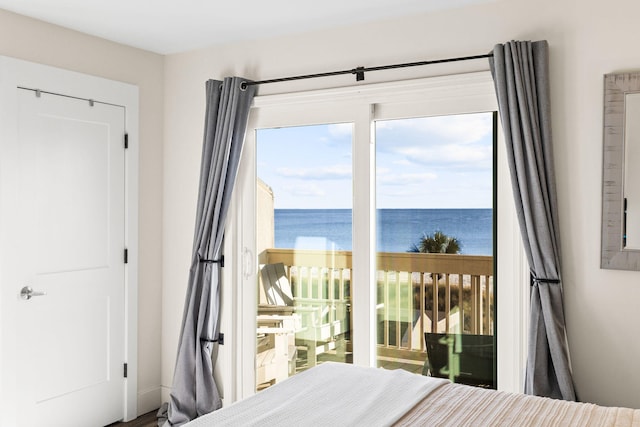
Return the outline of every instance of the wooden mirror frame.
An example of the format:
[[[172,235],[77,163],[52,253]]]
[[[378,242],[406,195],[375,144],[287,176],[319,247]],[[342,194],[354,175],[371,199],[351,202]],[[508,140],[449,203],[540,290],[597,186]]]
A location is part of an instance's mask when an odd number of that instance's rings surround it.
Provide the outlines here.
[[[625,94],[630,93],[640,92],[640,71],[630,73],[613,73],[604,75],[604,106],[603,129],[603,168],[602,191],[602,229],[601,252],[601,268],[606,269],[629,270],[640,270],[640,250],[629,249],[623,248],[624,186],[625,120]]]

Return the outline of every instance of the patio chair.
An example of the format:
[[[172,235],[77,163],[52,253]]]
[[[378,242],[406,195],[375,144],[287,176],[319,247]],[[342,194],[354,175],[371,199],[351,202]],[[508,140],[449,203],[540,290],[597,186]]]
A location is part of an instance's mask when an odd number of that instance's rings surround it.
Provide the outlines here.
[[[427,358],[423,372],[435,377],[448,378],[453,382],[487,388],[495,388],[494,371],[494,337],[490,335],[427,333],[424,334],[427,354]]]
[[[304,345],[307,351],[307,361],[309,366],[314,366],[317,362],[318,349],[323,352],[326,343],[334,345],[338,352],[343,352],[346,347],[344,343],[344,336],[346,332],[347,318],[346,303],[327,299],[315,298],[302,298],[294,297],[283,263],[265,264],[261,270],[261,278],[264,294],[268,304],[259,304],[259,315],[269,310],[286,309],[299,316],[301,327],[295,331],[296,344]]]
[[[257,340],[256,363],[256,384],[268,383],[276,383],[287,378],[295,373],[297,350],[294,337],[295,332],[299,327],[299,320],[296,316],[288,315],[269,314],[257,316]]]
[[[282,333],[273,328],[266,330],[266,328],[258,328],[257,339],[256,368],[256,384],[271,383],[277,383],[287,378],[289,374],[289,357],[286,333]]]

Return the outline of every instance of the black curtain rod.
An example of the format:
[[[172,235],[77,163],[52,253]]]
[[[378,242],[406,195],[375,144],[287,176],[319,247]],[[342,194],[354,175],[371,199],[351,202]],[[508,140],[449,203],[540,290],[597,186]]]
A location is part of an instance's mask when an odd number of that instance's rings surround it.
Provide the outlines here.
[[[245,88],[249,86],[298,80],[334,76],[348,74],[356,74],[356,81],[360,81],[364,80],[364,72],[377,71],[394,69],[435,64],[470,60],[488,58],[494,55],[491,53],[488,54],[478,55],[462,57],[424,61],[389,65],[370,67],[357,67],[353,69],[313,74],[287,77],[257,81],[249,81],[241,83],[241,88]]]

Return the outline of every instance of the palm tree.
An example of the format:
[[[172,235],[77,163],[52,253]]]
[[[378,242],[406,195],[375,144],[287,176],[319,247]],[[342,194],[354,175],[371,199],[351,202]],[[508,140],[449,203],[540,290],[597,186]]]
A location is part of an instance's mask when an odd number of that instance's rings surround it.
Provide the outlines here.
[[[457,238],[449,236],[440,231],[436,231],[431,235],[423,235],[418,245],[414,243],[408,252],[421,253],[436,253],[459,254],[461,249],[461,244]]]
[[[461,243],[457,238],[449,236],[438,230],[431,235],[422,234],[423,236],[418,244],[413,244],[411,248],[407,251],[414,253],[434,253],[459,254],[461,249]],[[440,273],[436,273],[431,276],[438,283],[442,277]],[[439,298],[438,301],[444,302],[444,298]],[[419,301],[419,296],[417,296],[417,297]]]

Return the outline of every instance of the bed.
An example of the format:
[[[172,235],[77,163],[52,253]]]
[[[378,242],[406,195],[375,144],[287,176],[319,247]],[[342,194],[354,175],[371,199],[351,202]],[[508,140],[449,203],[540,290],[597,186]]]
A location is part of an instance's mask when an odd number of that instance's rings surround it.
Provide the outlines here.
[[[640,410],[626,408],[604,407],[593,404],[570,402],[491,390],[451,383],[444,379],[422,376],[399,370],[387,370],[336,363],[323,363],[241,401],[187,423],[185,427],[238,426],[406,426],[426,425],[435,426],[623,426],[640,427]]]

